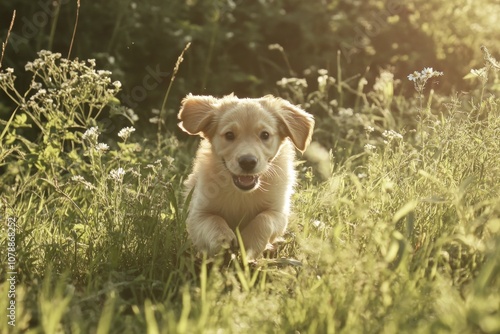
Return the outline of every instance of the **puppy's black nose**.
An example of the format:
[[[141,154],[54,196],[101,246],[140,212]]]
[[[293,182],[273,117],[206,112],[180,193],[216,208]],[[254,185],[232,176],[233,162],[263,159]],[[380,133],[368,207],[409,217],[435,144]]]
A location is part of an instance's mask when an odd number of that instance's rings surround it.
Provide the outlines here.
[[[243,170],[248,172],[252,171],[255,167],[257,163],[257,159],[255,156],[251,155],[242,155],[238,160],[239,165]]]

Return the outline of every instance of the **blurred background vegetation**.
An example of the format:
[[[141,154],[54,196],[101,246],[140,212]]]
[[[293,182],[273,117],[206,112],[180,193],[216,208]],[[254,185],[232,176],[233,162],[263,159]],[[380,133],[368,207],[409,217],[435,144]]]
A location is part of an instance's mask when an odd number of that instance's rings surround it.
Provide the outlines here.
[[[252,1],[230,0],[180,0],[174,1],[148,0],[140,2],[117,0],[103,2],[83,1],[81,5],[77,33],[71,57],[83,59],[96,58],[99,68],[112,70],[114,80],[120,80],[123,85],[119,98],[126,107],[132,108],[139,117],[138,129],[148,132],[153,109],[160,109],[177,58],[188,42],[193,44],[186,54],[167,102],[167,112],[162,116],[170,130],[174,131],[179,100],[187,93],[221,95],[233,92],[241,97],[255,97],[267,94],[279,94],[276,82],[285,77],[302,77],[307,79],[311,91],[317,90],[316,77],[307,76],[319,68],[327,69],[332,77],[338,78],[339,60],[345,79],[362,74],[371,88],[381,69],[390,69],[395,75],[395,94],[414,94],[412,84],[404,79],[415,70],[428,66],[444,72],[447,79],[434,82],[441,93],[468,90],[462,78],[473,68],[483,66],[480,44],[487,44],[492,54],[500,54],[500,30],[496,29],[500,13],[500,3],[492,1],[455,0],[451,2],[432,0],[397,1],[313,0],[266,0]],[[34,59],[38,50],[45,49],[67,55],[76,17],[77,0],[19,0],[0,3],[0,36],[6,37],[13,10],[18,12],[2,66],[15,68],[19,83],[30,77],[23,78],[24,64]],[[0,101],[0,118],[7,119],[11,111],[3,97]],[[351,100],[344,98],[336,108],[353,107],[355,95]],[[282,46],[283,53],[269,45]],[[334,90],[329,98],[336,99]]]

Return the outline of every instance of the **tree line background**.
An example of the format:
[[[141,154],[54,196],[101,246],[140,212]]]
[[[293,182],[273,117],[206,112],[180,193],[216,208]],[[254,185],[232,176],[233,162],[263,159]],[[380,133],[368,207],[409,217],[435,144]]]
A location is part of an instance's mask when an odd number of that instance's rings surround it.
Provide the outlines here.
[[[99,67],[111,70],[115,79],[122,82],[121,102],[139,114],[140,126],[147,129],[152,109],[160,107],[177,58],[188,42],[193,43],[186,53],[167,103],[168,114],[164,115],[168,128],[175,129],[175,115],[181,98],[187,93],[221,95],[233,92],[242,97],[255,97],[267,94],[279,94],[275,83],[283,77],[303,77],[308,79],[312,90],[317,88],[307,74],[321,68],[328,69],[332,76],[337,77],[339,62],[345,79],[364,73],[370,86],[382,68],[390,68],[401,82],[395,94],[413,94],[412,85],[405,79],[408,74],[427,65],[446,73],[446,80],[438,83],[440,93],[467,89],[462,78],[474,67],[479,67],[483,63],[479,45],[486,43],[493,54],[499,53],[500,30],[496,29],[500,5],[494,2],[458,0],[444,3],[436,0],[395,1],[299,0],[275,0],[241,1],[236,0],[134,1],[110,0],[105,2],[83,1],[80,8],[78,24],[71,58],[96,58]],[[47,49],[67,56],[76,19],[77,1],[20,0],[1,3],[0,8],[0,34],[6,37],[12,13],[18,11],[2,67],[14,67],[21,82],[24,63],[35,58],[38,50]],[[7,119],[11,110],[3,98],[0,102],[0,118]],[[270,46],[278,44],[284,52]],[[353,101],[345,100],[345,107]]]

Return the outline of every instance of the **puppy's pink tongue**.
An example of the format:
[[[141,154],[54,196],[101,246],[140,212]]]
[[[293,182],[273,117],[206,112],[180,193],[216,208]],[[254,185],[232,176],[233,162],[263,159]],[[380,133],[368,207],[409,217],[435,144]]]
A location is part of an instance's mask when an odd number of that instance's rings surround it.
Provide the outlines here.
[[[238,176],[238,181],[241,185],[245,186],[249,186],[253,184],[255,180],[255,177],[253,176],[248,175],[244,175],[242,176]]]

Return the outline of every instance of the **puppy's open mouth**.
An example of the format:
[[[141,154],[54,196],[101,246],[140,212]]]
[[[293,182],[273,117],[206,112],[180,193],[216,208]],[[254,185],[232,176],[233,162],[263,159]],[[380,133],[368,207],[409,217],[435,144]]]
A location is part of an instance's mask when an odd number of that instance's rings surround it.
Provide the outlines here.
[[[256,188],[259,184],[259,176],[257,175],[232,175],[233,181],[234,183],[239,189],[247,191]]]

